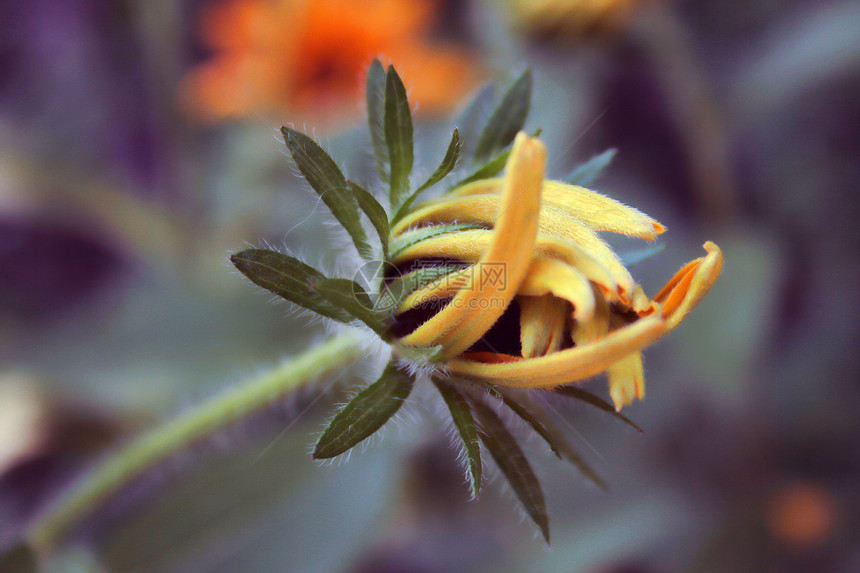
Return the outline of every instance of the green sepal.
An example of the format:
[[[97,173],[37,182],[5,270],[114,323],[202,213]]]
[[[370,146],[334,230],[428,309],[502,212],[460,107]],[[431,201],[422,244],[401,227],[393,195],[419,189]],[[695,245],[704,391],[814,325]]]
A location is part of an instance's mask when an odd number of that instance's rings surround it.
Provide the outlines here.
[[[439,266],[419,268],[399,277],[386,286],[391,300],[396,301],[397,306],[409,295],[425,285],[442,277],[464,268],[464,265],[447,265],[445,266]]]
[[[393,66],[389,65],[386,77],[384,109],[384,129],[390,165],[390,200],[392,209],[397,210],[410,189],[410,177],[414,161],[413,138],[413,127],[410,108],[405,88],[399,76]]]
[[[625,267],[632,267],[660,253],[664,250],[666,245],[663,243],[647,245],[646,247],[632,251],[621,253],[619,255]]]
[[[371,138],[371,144],[378,172],[382,181],[389,181],[389,157],[384,124],[384,108],[386,84],[386,71],[378,59],[374,59],[368,71],[366,85],[366,102],[368,117],[369,130]]]
[[[511,152],[510,147],[500,153],[492,159],[455,185],[452,190],[472,182],[493,177],[499,174],[505,167]]]
[[[395,223],[405,216],[411,206],[420,194],[440,181],[450,173],[455,167],[460,155],[461,143],[458,129],[455,128],[444,158],[434,173],[429,177],[427,181],[415,190],[404,202],[398,209],[392,219],[392,223]]]
[[[559,449],[550,435],[544,423],[540,418],[540,414],[531,410],[519,401],[517,397],[511,392],[501,388],[494,388],[495,392],[501,397],[505,405],[530,426],[547,444],[555,455],[562,460],[562,455]]]
[[[602,175],[605,170],[609,166],[617,152],[613,147],[591,158],[575,167],[563,180],[570,184],[586,187]]]
[[[355,318],[341,306],[332,303],[312,286],[327,278],[321,272],[291,256],[268,249],[247,249],[231,256],[230,260],[249,280],[261,287],[287,300],[323,316],[345,323],[351,322]]]
[[[315,446],[313,454],[313,459],[325,459],[334,457],[347,451],[380,429],[400,408],[409,395],[414,384],[414,379],[398,367],[396,361],[390,361],[376,381],[362,390],[340,409],[327,426]]]
[[[509,389],[495,388],[496,393],[500,394],[505,404],[515,413],[531,426],[535,432],[543,438],[559,459],[565,459],[575,466],[587,479],[603,490],[607,490],[608,486],[604,481],[585,460],[571,442],[566,433],[555,424],[547,412],[532,401],[523,392],[515,393]]]
[[[440,345],[429,347],[416,347],[403,345],[395,340],[390,343],[392,348],[393,355],[405,360],[421,362],[428,364],[441,364],[445,362],[444,347]]]
[[[372,257],[372,251],[361,223],[357,204],[343,174],[334,161],[314,140],[302,133],[287,127],[282,127],[281,131],[285,142],[297,166],[310,185],[315,190],[337,220],[347,231],[361,256],[367,258]]]
[[[587,391],[572,385],[556,386],[551,392],[582,401],[594,406],[601,410],[605,411],[632,427],[640,433],[644,433],[642,429],[628,418],[616,410],[615,407],[599,397]]]
[[[452,421],[461,439],[466,455],[471,494],[473,499],[478,497],[482,484],[482,463],[477,426],[469,403],[465,397],[453,384],[434,378],[433,381],[449,409]]]
[[[527,69],[510,87],[494,111],[482,133],[475,150],[474,158],[476,162],[480,162],[492,156],[512,142],[517,134],[523,127],[529,111],[532,87],[532,77],[531,70]]]
[[[371,193],[353,181],[347,181],[347,182],[359,206],[368,218],[377,233],[379,237],[383,253],[384,260],[388,259],[388,246],[390,235],[390,230],[387,213],[384,208]]]
[[[395,259],[406,249],[428,239],[450,233],[469,230],[484,229],[488,228],[483,225],[475,223],[460,223],[462,224],[440,225],[433,225],[416,229],[412,231],[405,232],[393,239],[390,244],[390,250],[391,258]]]
[[[481,398],[471,398],[473,412],[477,420],[479,437],[489,451],[501,472],[504,474],[528,515],[534,522],[549,546],[549,525],[544,496],[539,482],[523,452],[512,435],[492,408]]]
[[[343,278],[323,278],[312,281],[311,287],[331,304],[341,308],[363,323],[380,336],[385,334],[386,328],[382,313],[377,311],[371,298],[361,285],[351,280]]]

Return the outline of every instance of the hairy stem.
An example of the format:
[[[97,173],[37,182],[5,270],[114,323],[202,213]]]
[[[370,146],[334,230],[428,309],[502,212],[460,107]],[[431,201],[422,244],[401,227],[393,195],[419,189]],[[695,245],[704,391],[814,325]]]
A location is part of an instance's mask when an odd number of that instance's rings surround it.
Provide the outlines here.
[[[107,459],[38,520],[30,530],[27,541],[38,553],[49,553],[76,526],[126,484],[156,464],[203,438],[282,398],[286,395],[318,379],[355,363],[362,355],[358,337],[352,334],[347,334],[328,341],[304,354],[222,394],[147,432],[132,441]]]

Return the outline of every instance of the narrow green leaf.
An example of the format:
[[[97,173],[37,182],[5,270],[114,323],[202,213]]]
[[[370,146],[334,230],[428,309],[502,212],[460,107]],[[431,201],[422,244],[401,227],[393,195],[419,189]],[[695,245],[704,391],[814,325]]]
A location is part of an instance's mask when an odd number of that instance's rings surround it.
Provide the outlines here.
[[[457,188],[474,181],[491,178],[497,175],[505,168],[512,149],[508,148],[503,151],[473,173],[449,189],[448,192],[452,191]],[[538,129],[533,133],[532,137],[538,137],[543,130]]]
[[[345,323],[350,322],[355,318],[340,306],[333,304],[314,289],[311,285],[327,278],[322,273],[291,256],[267,249],[249,249],[230,256],[230,260],[249,280],[261,287],[285,299],[326,317]]]
[[[10,548],[3,551],[0,555],[0,570],[4,573],[36,573],[38,570],[38,564],[34,552],[27,546],[23,544],[17,544]]]
[[[372,257],[372,250],[366,240],[366,234],[361,224],[357,205],[355,199],[346,182],[344,176],[332,158],[311,138],[290,128],[282,127],[281,129],[284,140],[296,164],[308,182],[319,195],[334,216],[351,237],[360,255],[366,258]]]
[[[365,324],[375,332],[381,336],[385,333],[385,326],[381,314],[374,308],[374,304],[367,292],[357,282],[343,278],[320,278],[312,281],[311,287],[334,306],[340,307]]]
[[[386,83],[386,71],[378,59],[374,59],[368,71],[366,86],[366,102],[371,143],[378,172],[382,181],[388,181],[389,177],[388,165],[389,159],[388,149],[385,137],[384,116],[384,107]]]
[[[541,532],[548,545],[549,543],[549,527],[545,501],[540,484],[522,450],[496,413],[481,398],[471,398],[473,411],[477,420],[479,436],[491,454],[497,465],[507,479],[527,513]]]
[[[424,227],[411,231],[402,234],[392,240],[390,246],[391,257],[395,258],[408,248],[427,239],[450,233],[468,230],[483,229],[488,228],[480,224],[462,223],[463,224],[441,225],[435,225]]]
[[[495,388],[496,392],[500,395],[505,405],[509,408],[529,425],[538,435],[542,437],[555,455],[562,460],[562,455],[541,419],[543,416],[529,408],[519,401],[523,397],[518,397],[511,392],[501,388]]]
[[[491,178],[503,171],[512,149],[506,149],[464,179],[457,183],[452,189],[465,185],[474,181]]]
[[[461,142],[458,129],[455,128],[445,156],[437,169],[428,179],[428,180],[412,193],[399,208],[392,219],[392,223],[396,223],[406,214],[413,203],[422,192],[439,182],[453,170],[459,158],[460,152]]]
[[[566,459],[571,463],[590,481],[602,489],[609,489],[604,481],[585,460],[573,445],[566,433],[554,422],[549,414],[538,405],[533,402],[524,392],[514,392],[508,389],[495,388],[496,393],[500,394],[505,404],[532,427],[546,442],[555,454],[561,459]]]
[[[472,498],[477,498],[480,492],[482,481],[482,464],[477,427],[468,402],[461,392],[450,383],[433,378],[433,381],[449,408],[454,425],[462,441],[467,458],[471,492]]]
[[[592,157],[588,160],[577,166],[564,178],[565,182],[575,185],[586,187],[598,178],[610,164],[617,152],[617,149],[609,149],[601,153]]]
[[[480,134],[481,126],[485,124],[491,114],[496,95],[496,86],[492,81],[482,87],[464,109],[456,121],[463,142],[461,152],[463,157],[471,159]]]
[[[410,188],[410,177],[414,160],[413,151],[413,128],[410,108],[405,88],[394,67],[390,65],[386,75],[384,121],[385,138],[390,162],[390,193],[392,209],[398,209]]]
[[[516,135],[523,127],[529,111],[532,87],[532,77],[531,70],[527,69],[512,85],[506,93],[490,118],[479,139],[475,152],[475,162],[482,162],[510,144]]]
[[[594,406],[601,410],[607,412],[637,430],[638,432],[643,433],[642,429],[628,418],[619,412],[610,404],[594,394],[572,385],[556,386],[552,391],[555,393],[582,401]]]
[[[383,259],[388,260],[388,243],[390,236],[390,231],[387,214],[384,208],[371,193],[356,183],[348,180],[348,184],[359,206],[368,218],[378,234],[381,244],[383,252]]]
[[[329,423],[316,445],[313,454],[314,459],[327,459],[344,453],[380,429],[399,409],[409,395],[414,384],[414,379],[399,369],[395,361],[388,363],[378,380],[362,390],[341,409]]]

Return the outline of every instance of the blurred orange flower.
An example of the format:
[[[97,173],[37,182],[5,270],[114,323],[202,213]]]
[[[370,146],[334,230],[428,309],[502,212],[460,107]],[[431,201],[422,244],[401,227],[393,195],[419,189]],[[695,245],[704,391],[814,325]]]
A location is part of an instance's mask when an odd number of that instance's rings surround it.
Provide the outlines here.
[[[420,112],[437,113],[447,111],[480,79],[473,56],[461,46],[430,40],[427,35],[436,10],[435,0],[222,0],[209,5],[202,15],[200,28],[203,42],[214,54],[187,74],[182,89],[183,103],[200,120],[213,121],[255,113],[277,113],[284,119],[301,118],[318,124],[332,125],[358,114],[365,71],[373,57],[395,60],[411,88],[411,99],[419,105]]]

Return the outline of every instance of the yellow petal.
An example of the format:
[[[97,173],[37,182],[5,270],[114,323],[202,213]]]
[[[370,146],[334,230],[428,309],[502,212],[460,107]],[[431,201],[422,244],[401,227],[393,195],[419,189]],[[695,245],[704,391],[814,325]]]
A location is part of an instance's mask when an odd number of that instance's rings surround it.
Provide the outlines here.
[[[611,311],[608,303],[602,293],[592,286],[593,298],[595,302],[594,312],[592,316],[591,320],[576,320],[571,325],[571,331],[572,339],[575,345],[580,346],[587,344],[607,335],[611,326]]]
[[[484,256],[491,242],[493,231],[476,229],[437,236],[420,242],[401,251],[393,262],[396,266],[412,260],[430,258],[447,258],[459,260],[468,263],[476,263]],[[619,300],[619,293],[625,292],[624,287],[618,283],[604,265],[588,252],[571,241],[555,237],[539,235],[536,242],[535,251],[537,255],[562,261],[580,271],[591,281],[600,286],[606,295],[613,301]]]
[[[621,410],[623,406],[630,405],[635,397],[640,400],[644,398],[645,386],[641,352],[635,352],[607,367],[609,392],[617,411]]]
[[[520,309],[520,333],[522,348],[522,355],[527,358],[545,355],[559,350],[563,345],[565,333],[566,319],[570,312],[569,303],[552,295],[536,296],[517,296]]]
[[[595,300],[592,287],[587,278],[576,268],[554,259],[538,258],[533,260],[526,277],[520,287],[518,294],[535,297],[552,294],[571,303],[574,307],[573,316],[579,321],[590,321],[594,312]]]
[[[594,230],[578,219],[570,216],[561,209],[546,205],[541,212],[541,222],[540,233],[569,240],[588,252],[602,264],[612,275],[615,281],[621,288],[621,293],[628,293],[633,290],[634,282],[629,272],[611,248],[598,236]]]
[[[577,212],[575,204],[563,203],[549,204],[542,198],[539,232],[540,236],[550,236],[569,240],[588,252],[610,271],[616,284],[621,285],[623,294],[633,289],[633,280],[629,273],[615,253],[597,234],[595,230],[575,216]],[[468,196],[437,201],[418,209],[404,219],[395,229],[395,233],[404,233],[407,229],[429,225],[454,222],[479,224],[491,227],[496,219],[501,205],[501,198],[497,193]]]
[[[540,357],[500,363],[484,363],[460,358],[449,361],[449,369],[452,374],[505,386],[529,388],[547,388],[569,383],[593,376],[603,371],[616,362],[652,343],[666,332],[665,323],[660,316],[650,316],[637,321],[593,342]]]
[[[631,298],[630,309],[642,316],[650,314],[656,310],[658,303],[648,298],[641,286],[637,284],[634,287]]]
[[[557,181],[545,181],[543,185],[543,205],[564,209],[565,213],[577,217],[595,230],[612,232],[652,240],[665,231],[665,227],[654,219],[638,210],[606,196],[591,190]],[[460,197],[499,193],[501,187],[499,178],[479,181],[462,186],[449,195]]]
[[[667,320],[667,326],[669,330],[675,328],[709,291],[720,274],[723,266],[723,255],[718,246],[709,241],[704,244],[707,255],[694,260],[683,267],[663,288],[653,299],[662,305],[662,314]]]
[[[460,290],[446,307],[402,340],[404,344],[412,346],[434,346],[443,344],[445,356],[454,356],[468,349],[496,322],[510,303],[530,264],[539,222],[541,185],[545,164],[546,150],[541,142],[521,132],[516,138],[508,163],[503,192],[503,206],[495,223],[490,242],[480,261],[480,271],[474,284]]]
[[[396,224],[391,231],[393,236],[398,236],[408,229],[430,225],[449,223],[480,223],[490,226],[495,222],[502,204],[501,195],[495,194],[491,196],[477,197],[450,198],[446,195],[439,199],[417,205],[412,212]]]
[[[571,185],[556,181],[546,181],[544,186],[545,197],[554,204],[558,202],[565,205],[570,205],[571,210],[575,212],[576,216],[594,229],[600,231],[608,231],[642,238],[648,240],[654,240],[658,234],[665,232],[665,227],[652,218],[636,209],[601,194],[585,188]]]
[[[401,265],[409,261],[420,259],[453,259],[468,263],[477,263],[485,254],[492,240],[493,231],[484,229],[472,229],[435,236],[416,243],[401,250],[391,262],[395,265]]]

